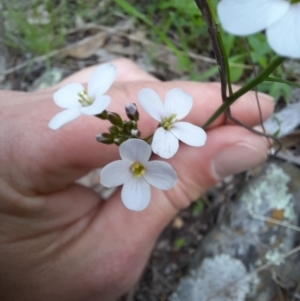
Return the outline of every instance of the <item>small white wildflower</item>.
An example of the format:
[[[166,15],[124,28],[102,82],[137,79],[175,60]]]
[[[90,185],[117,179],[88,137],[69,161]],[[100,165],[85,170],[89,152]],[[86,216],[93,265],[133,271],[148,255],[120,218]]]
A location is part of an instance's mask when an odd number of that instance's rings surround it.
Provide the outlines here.
[[[191,110],[193,103],[192,97],[181,89],[177,88],[171,90],[167,93],[164,105],[156,92],[149,88],[145,88],[140,91],[138,95],[139,101],[141,105],[144,109],[151,117],[160,122],[160,127],[155,131],[152,142],[152,151],[163,158],[168,159],[175,155],[179,147],[179,140],[191,146],[199,147],[204,145],[207,137],[205,131],[199,127],[187,122],[177,122],[186,116]]]
[[[170,164],[160,161],[149,161],[151,154],[151,148],[145,141],[137,139],[129,139],[121,144],[119,148],[120,156],[122,160],[115,161],[105,166],[101,171],[101,184],[107,188],[123,185],[121,196],[123,203],[128,209],[136,211],[143,211],[148,205],[151,198],[151,192],[150,185],[161,190],[167,190],[173,187],[177,179],[177,174]]]
[[[87,90],[79,83],[70,83],[56,91],[53,96],[54,101],[58,106],[67,109],[55,115],[50,121],[48,125],[50,129],[56,130],[66,123],[75,119],[82,114],[89,115],[97,115],[104,111],[108,106],[111,100],[109,96],[103,94],[110,88],[116,77],[116,68],[110,64],[103,64],[96,69],[92,74],[89,80]]]
[[[234,35],[244,36],[256,33],[265,30],[268,42],[272,49],[279,55],[294,58],[300,58],[300,5],[299,0],[293,0],[289,1],[285,0],[221,0],[218,5],[218,13],[221,24],[226,31]]]

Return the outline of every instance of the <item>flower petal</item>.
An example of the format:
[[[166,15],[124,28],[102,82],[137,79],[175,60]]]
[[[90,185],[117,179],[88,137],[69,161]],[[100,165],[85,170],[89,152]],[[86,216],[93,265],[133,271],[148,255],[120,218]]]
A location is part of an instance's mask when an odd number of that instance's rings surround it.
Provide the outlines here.
[[[175,136],[181,141],[191,146],[199,147],[204,145],[206,141],[207,137],[205,131],[201,128],[190,123],[186,122],[178,122],[174,124],[170,130],[173,134]]]
[[[81,108],[81,112],[86,115],[95,115],[99,114],[105,110],[108,106],[110,104],[111,98],[107,95],[102,95],[99,97],[89,106],[83,107]]]
[[[111,64],[107,63],[107,64],[100,65],[92,74],[89,80],[87,89],[90,96],[95,97],[97,93],[98,95],[103,94],[108,91],[109,87],[110,88],[114,81],[116,77],[116,67]]]
[[[267,29],[267,36],[268,42],[273,50],[278,54],[285,57],[296,58],[300,58],[300,3],[296,3],[291,5],[289,10],[282,18]]]
[[[140,211],[144,210],[148,205],[150,201],[151,197],[151,191],[150,186],[143,178],[135,179],[133,178],[126,182],[122,188],[121,197],[124,204],[129,210]]]
[[[143,163],[148,161],[151,155],[151,146],[144,141],[139,139],[128,139],[128,140],[122,143],[119,148],[120,155],[123,160],[126,160],[132,163],[134,162],[138,162]]]
[[[178,151],[179,145],[178,139],[173,135],[171,131],[166,131],[164,128],[160,127],[155,131],[152,142],[152,148],[153,152],[163,158],[168,159],[175,155],[176,152]]]
[[[75,119],[81,115],[81,112],[79,108],[74,108],[76,109],[68,109],[61,112],[55,115],[50,121],[48,125],[50,129],[55,130],[56,130],[62,126],[63,125]]]
[[[169,163],[160,161],[148,161],[144,166],[146,170],[145,174],[143,176],[146,181],[151,185],[161,190],[166,190],[170,189],[175,185],[177,178],[177,174],[176,172]]]
[[[176,113],[176,119],[181,119],[185,117],[190,111],[193,105],[193,99],[190,95],[179,88],[176,88],[171,90],[167,93],[164,105],[164,117],[168,117],[172,114]]]
[[[256,33],[263,30],[281,18],[288,10],[290,6],[289,1],[283,0],[223,0],[219,2],[217,9],[221,25],[226,31],[232,34],[242,36]]]
[[[130,163],[122,160],[118,160],[113,162],[112,162],[107,165],[101,170],[100,177],[100,181],[102,185],[109,188],[114,187],[121,185],[130,180],[133,176],[130,170]]]
[[[84,91],[84,87],[81,84],[77,83],[71,83],[64,86],[54,93],[53,98],[55,103],[60,107],[68,109],[73,108],[80,108],[81,106],[80,102],[77,100],[79,99],[78,94]]]
[[[138,96],[139,102],[145,111],[153,118],[159,122],[161,122],[164,116],[164,113],[163,104],[157,93],[153,90],[149,88],[145,88],[141,90],[140,90],[138,94]]]

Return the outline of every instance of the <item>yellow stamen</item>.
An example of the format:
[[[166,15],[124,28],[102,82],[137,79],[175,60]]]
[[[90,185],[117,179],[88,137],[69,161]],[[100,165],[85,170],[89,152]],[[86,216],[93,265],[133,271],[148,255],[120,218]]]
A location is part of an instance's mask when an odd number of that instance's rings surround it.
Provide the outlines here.
[[[171,114],[170,117],[164,117],[162,122],[161,125],[161,126],[166,130],[172,129],[171,128],[174,122],[178,121],[177,120],[176,118],[177,114]]]
[[[131,166],[130,168],[135,178],[139,178],[145,173],[145,169],[143,165],[139,162],[134,162]]]
[[[78,100],[82,106],[87,107],[85,106],[89,106],[94,102],[94,98],[88,95],[87,91],[85,89],[83,92],[79,92],[78,94],[79,98]]]

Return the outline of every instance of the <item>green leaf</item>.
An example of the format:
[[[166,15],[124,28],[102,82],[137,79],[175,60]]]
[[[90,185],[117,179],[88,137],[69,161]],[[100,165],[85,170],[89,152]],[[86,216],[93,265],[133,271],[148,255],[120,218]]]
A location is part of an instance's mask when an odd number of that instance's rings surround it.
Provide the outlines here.
[[[133,6],[126,1],[124,0],[114,0],[115,3],[122,7],[124,11],[133,16],[141,20],[147,24],[152,27],[154,26],[151,20],[146,17],[146,16],[141,13]]]
[[[184,247],[186,243],[185,242],[184,238],[180,237],[178,238],[174,241],[174,246],[176,250],[179,250]]]
[[[200,200],[202,199],[198,200],[195,202],[194,203],[192,207],[192,213],[194,217],[196,217],[200,215],[203,211],[204,209],[204,205],[202,201]]]

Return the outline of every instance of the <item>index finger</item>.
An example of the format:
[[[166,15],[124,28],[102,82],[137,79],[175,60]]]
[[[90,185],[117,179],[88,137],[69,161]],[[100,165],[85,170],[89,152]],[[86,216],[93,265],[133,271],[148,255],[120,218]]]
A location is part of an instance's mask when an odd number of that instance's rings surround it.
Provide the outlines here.
[[[1,138],[6,148],[12,150],[15,163],[6,168],[13,174],[25,175],[25,179],[20,179],[20,183],[26,183],[28,189],[45,193],[63,188],[92,169],[103,166],[108,163],[119,158],[118,147],[114,145],[106,145],[98,143],[94,138],[96,134],[106,132],[110,125],[107,121],[103,121],[91,116],[81,116],[77,119],[67,124],[57,131],[50,130],[47,125],[49,121],[60,109],[52,102],[52,93],[47,92],[30,96],[39,100],[30,103],[6,108],[4,116],[7,121],[1,129]],[[147,82],[139,81],[140,82],[117,83],[106,93],[113,99],[107,110],[116,112],[125,118],[124,105],[129,102],[133,102],[138,105],[140,116],[139,128],[142,133],[143,137],[153,132],[157,126],[157,122],[147,115],[138,104],[137,94],[140,89],[148,87],[156,91],[162,99],[171,88],[179,87],[194,97],[194,106],[186,120],[197,125],[203,124],[207,119],[218,107],[221,103],[220,90],[219,84],[182,82],[168,82],[164,83],[151,81]],[[259,121],[254,93],[248,93],[235,103],[232,110],[235,117],[249,125],[255,125]],[[263,118],[267,118],[273,110],[273,103],[266,97],[261,97],[261,106],[263,113]],[[214,124],[214,126],[223,124],[224,119],[220,117]],[[11,137],[19,137],[13,141]],[[17,167],[16,171],[13,166]]]

